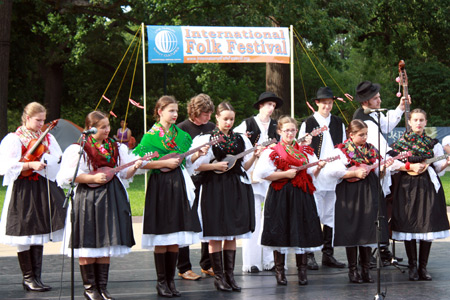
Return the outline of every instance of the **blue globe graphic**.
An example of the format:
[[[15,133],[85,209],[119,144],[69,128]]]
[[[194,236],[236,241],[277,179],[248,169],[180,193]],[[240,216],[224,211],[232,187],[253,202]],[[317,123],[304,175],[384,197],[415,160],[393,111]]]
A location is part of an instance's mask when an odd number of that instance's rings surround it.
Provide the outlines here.
[[[173,32],[165,30],[163,30],[156,34],[155,39],[155,44],[158,50],[162,52],[163,53],[168,53],[173,52],[176,48],[177,44],[177,40],[176,36]]]

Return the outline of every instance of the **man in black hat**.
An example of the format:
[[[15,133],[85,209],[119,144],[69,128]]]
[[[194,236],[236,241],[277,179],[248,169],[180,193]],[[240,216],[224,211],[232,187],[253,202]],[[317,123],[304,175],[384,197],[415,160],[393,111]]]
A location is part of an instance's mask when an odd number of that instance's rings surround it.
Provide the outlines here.
[[[252,187],[254,192],[255,202],[255,230],[251,238],[243,241],[242,249],[243,257],[243,271],[255,273],[264,270],[271,270],[274,266],[273,251],[264,250],[258,243],[258,239],[261,228],[261,208],[263,203],[270,183],[267,180],[262,182],[252,182]],[[264,92],[259,97],[257,102],[253,105],[255,109],[259,110],[259,114],[255,116],[246,119],[238,126],[233,131],[247,135],[253,145],[260,144],[274,138],[279,139],[277,132],[277,121],[272,119],[271,116],[275,109],[280,108],[284,101],[271,92]]]
[[[381,87],[378,83],[373,83],[369,81],[362,81],[356,88],[356,93],[355,100],[361,104],[361,107],[356,110],[353,116],[353,119],[359,119],[365,122],[368,126],[368,133],[367,142],[378,148],[378,137],[379,135],[380,148],[379,150],[382,157],[386,157],[386,153],[391,150],[385,138],[382,134],[378,134],[380,130],[384,134],[386,134],[393,130],[399,123],[405,110],[404,99],[402,96],[399,104],[395,110],[388,110],[386,117],[382,112],[372,112],[369,110],[380,109],[381,107],[381,99],[379,91]],[[380,248],[380,256],[383,261],[384,265],[390,264],[393,257],[392,253],[389,250],[388,245],[382,245]],[[380,122],[378,125],[378,113],[380,114]],[[395,259],[402,261],[401,257]],[[410,97],[408,102],[411,102]],[[389,202],[388,198],[386,201]]]
[[[345,131],[345,125],[339,117],[331,114],[335,97],[330,87],[320,87],[317,92],[316,98],[312,99],[316,104],[319,109],[311,116],[306,119],[301,125],[299,133],[299,138],[319,127],[327,126],[329,130],[318,136],[313,137],[311,145],[318,159],[326,158],[336,145],[344,142],[346,136]],[[344,268],[345,264],[335,259],[332,243],[333,238],[334,216],[335,197],[329,194],[335,191],[324,191],[316,195],[316,204],[321,221],[323,225],[323,234],[322,265],[337,268]],[[313,270],[317,270],[318,266],[315,260],[314,253],[308,253],[308,269]],[[329,200],[334,198],[334,202]]]

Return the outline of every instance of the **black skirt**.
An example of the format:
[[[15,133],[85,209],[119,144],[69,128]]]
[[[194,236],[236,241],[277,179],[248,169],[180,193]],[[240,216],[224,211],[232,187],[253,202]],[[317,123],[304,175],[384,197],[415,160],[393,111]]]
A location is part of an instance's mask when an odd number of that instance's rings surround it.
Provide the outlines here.
[[[74,248],[99,248],[115,246],[123,246],[132,247],[135,243],[132,226],[131,210],[126,191],[124,187],[118,178],[115,175],[112,180],[106,184],[96,188],[92,188],[85,184],[78,185],[73,205],[75,215],[73,236],[74,244]]]
[[[144,216],[143,229],[143,234],[153,234],[157,235],[188,231],[189,232],[200,232],[201,228],[198,216],[197,210],[191,208],[188,200],[185,181],[180,167],[169,172],[152,174],[149,179],[146,195]]]
[[[437,193],[431,180],[428,171],[416,176],[412,176],[404,172],[400,172],[398,184],[394,188],[393,207],[391,225],[393,231],[408,233],[427,233],[443,231],[450,228],[447,214],[444,190],[438,176],[441,186]]]
[[[41,176],[37,176],[38,180],[32,180],[28,178],[20,178],[15,181],[8,210],[6,229],[6,235],[15,236],[25,236],[32,235],[49,234],[51,230],[54,232],[64,228],[66,215],[66,209],[62,209],[65,197],[63,190],[57,186],[55,182],[49,180],[50,194],[50,209],[48,196],[47,179]],[[50,227],[50,210],[52,223]]]
[[[306,193],[301,189],[293,186],[289,181],[281,190],[277,191],[270,187],[265,201],[264,210],[264,225],[261,240],[261,244],[266,246],[281,247],[294,247],[307,248],[318,247],[323,244],[323,239],[319,216],[318,215],[315,200],[312,194]]]
[[[384,197],[379,198],[377,185],[379,185],[378,176],[371,171],[366,178],[352,183],[345,180],[338,184],[336,188],[335,221],[335,227],[334,246],[350,246],[374,244],[377,243],[376,233],[377,231],[376,224],[378,212],[379,201],[381,205],[381,215],[385,217],[380,219],[381,231],[380,243],[388,243],[388,232],[386,212],[386,205]]]
[[[239,174],[232,172],[226,172],[222,174],[217,174],[213,172],[206,172],[201,194],[201,209],[203,229],[203,237],[217,237],[238,236],[254,231],[255,225],[255,219],[254,196],[251,185],[242,182]]]

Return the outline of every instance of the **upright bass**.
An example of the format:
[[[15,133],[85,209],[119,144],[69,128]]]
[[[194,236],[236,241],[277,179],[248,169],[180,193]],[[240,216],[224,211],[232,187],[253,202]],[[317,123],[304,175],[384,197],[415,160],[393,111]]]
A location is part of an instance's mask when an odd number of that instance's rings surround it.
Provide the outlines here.
[[[399,83],[402,87],[403,95],[404,99],[405,113],[405,128],[406,128],[405,132],[407,133],[411,131],[411,129],[408,122],[410,113],[409,95],[408,92],[408,80],[406,71],[405,67],[405,63],[404,60],[400,60],[398,65],[399,69]]]

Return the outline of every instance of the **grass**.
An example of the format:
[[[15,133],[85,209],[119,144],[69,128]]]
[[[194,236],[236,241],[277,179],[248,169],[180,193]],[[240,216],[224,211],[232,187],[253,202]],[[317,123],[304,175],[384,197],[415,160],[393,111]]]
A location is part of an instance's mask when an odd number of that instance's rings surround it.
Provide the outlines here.
[[[144,175],[139,175],[135,177],[128,190],[131,205],[132,215],[135,216],[142,216],[143,214],[145,199],[145,182]],[[450,170],[445,175],[441,177],[442,183],[446,197],[447,206],[450,206]],[[0,190],[0,211],[2,209],[6,191],[6,187],[1,185]],[[3,181],[3,177],[0,176],[0,180]]]

